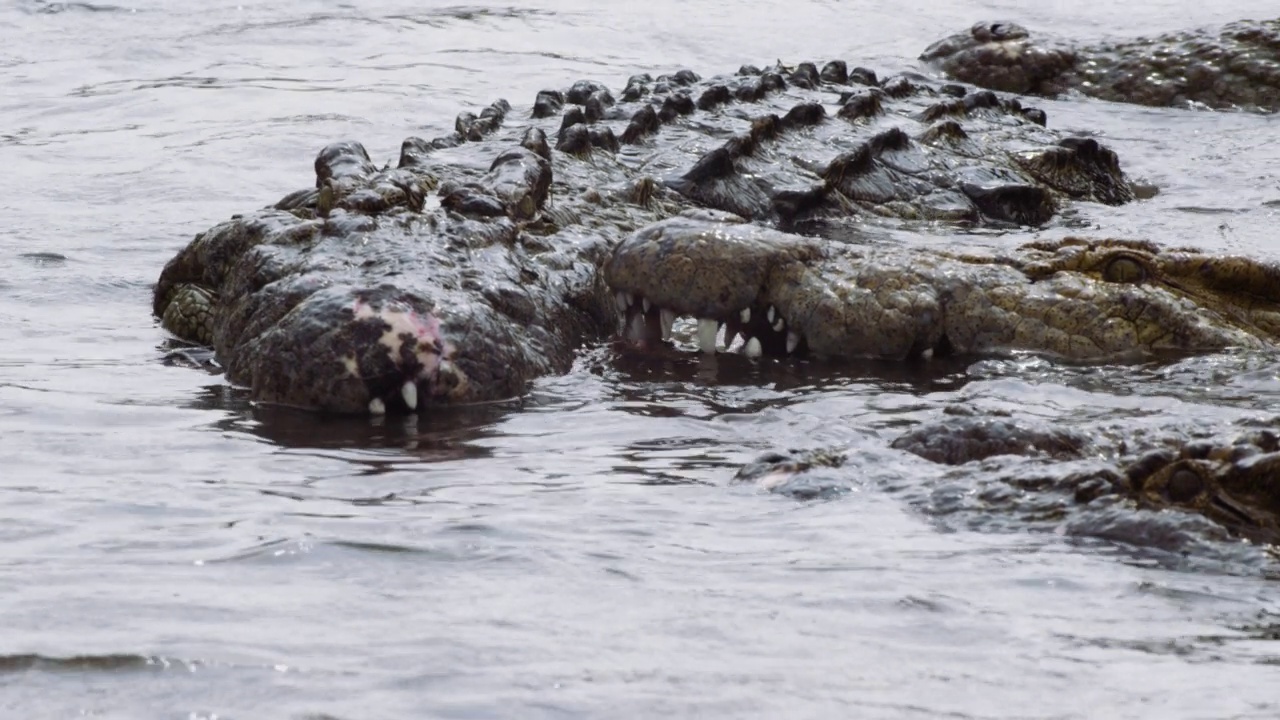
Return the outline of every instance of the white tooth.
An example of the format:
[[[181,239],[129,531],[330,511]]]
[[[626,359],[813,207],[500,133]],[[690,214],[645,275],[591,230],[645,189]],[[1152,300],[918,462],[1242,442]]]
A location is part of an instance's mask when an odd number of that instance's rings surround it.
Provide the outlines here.
[[[369,412],[373,415],[385,415],[386,409],[384,402],[379,398],[375,397],[369,401],[368,406]]]
[[[627,294],[622,291],[617,291],[615,298],[617,307],[620,312],[625,312],[627,308]]]
[[[645,320],[642,314],[634,314],[631,321],[628,326],[627,337],[631,340],[639,342],[645,338]]]
[[[762,347],[758,338],[752,337],[746,344],[744,350],[748,358],[759,358],[762,354]]]
[[[787,335],[786,344],[786,351],[788,354],[794,352],[798,345],[801,337],[794,331],[790,331]]]
[[[671,338],[672,328],[676,318],[675,312],[667,309],[660,309],[660,315],[661,331],[663,340],[668,340]]]
[[[635,296],[633,293],[627,292],[625,296],[626,303],[628,307],[633,304],[634,304],[635,300]]]
[[[921,358],[927,361],[932,359],[934,354],[933,348],[928,348],[921,352]]]
[[[770,324],[774,323],[775,317],[775,310],[774,306],[770,305],[767,311],[767,319]]]
[[[774,321],[772,328],[776,332],[781,332],[785,327],[785,323],[784,318],[778,317],[775,323]]]
[[[749,308],[745,308],[740,311],[740,319],[742,323],[749,323],[751,317]]]
[[[644,313],[648,313],[650,309],[650,301],[646,298],[642,298],[642,305]]]
[[[418,402],[418,391],[415,383],[411,381],[407,381],[402,385],[401,394],[403,399],[408,409],[412,411],[416,410]]]
[[[716,350],[716,338],[720,324],[715,320],[709,319],[698,319],[698,342],[701,352],[714,354]]]

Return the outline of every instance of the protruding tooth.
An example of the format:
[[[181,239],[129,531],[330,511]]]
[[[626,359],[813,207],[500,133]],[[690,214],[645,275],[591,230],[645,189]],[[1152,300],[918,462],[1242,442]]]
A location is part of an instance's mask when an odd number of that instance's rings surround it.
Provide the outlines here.
[[[369,412],[373,415],[385,415],[386,411],[386,406],[382,399],[375,397],[369,401],[368,406]]]
[[[634,314],[628,326],[627,335],[628,339],[638,342],[644,340],[645,336],[645,320],[642,314]]]
[[[794,352],[800,341],[800,335],[794,331],[789,331],[786,340],[786,352],[789,354]]]
[[[418,393],[416,384],[411,380],[405,382],[401,388],[401,395],[408,409],[411,411],[417,410],[418,398]]]
[[[635,303],[635,295],[630,292],[626,292],[625,297],[626,303],[628,307]]]
[[[625,312],[628,306],[627,299],[627,293],[618,290],[615,297],[616,305],[620,313],[621,312]]]
[[[746,356],[750,358],[759,358],[762,354],[762,346],[758,338],[752,337],[747,342],[744,349]]]
[[[664,308],[660,310],[660,319],[662,338],[664,340],[668,340],[671,338],[672,328],[676,318],[675,312]]]
[[[778,317],[776,321],[772,325],[774,332],[782,332],[785,327],[785,321],[782,317]]]
[[[715,320],[709,319],[698,319],[698,342],[700,350],[705,353],[710,353],[714,354],[716,350],[716,338],[720,324]]]
[[[774,323],[775,319],[775,310],[774,306],[770,305],[767,311],[767,319],[770,324]]]
[[[745,324],[749,323],[751,315],[750,312],[750,308],[745,308],[740,311],[739,317],[742,323]]]
[[[651,306],[650,301],[646,298],[642,298],[642,302],[643,312],[647,314],[649,311]]]

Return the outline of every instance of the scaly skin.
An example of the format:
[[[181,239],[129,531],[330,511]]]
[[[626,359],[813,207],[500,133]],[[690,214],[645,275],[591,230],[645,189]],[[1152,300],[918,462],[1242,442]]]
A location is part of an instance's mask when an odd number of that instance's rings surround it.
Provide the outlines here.
[[[1280,545],[1280,441],[1273,433],[1263,431],[1247,434],[1229,443],[1197,442],[1189,443],[1177,450],[1164,449],[1153,451],[1129,465],[1124,472],[1131,492],[1142,506],[1156,509],[1173,508],[1198,512],[1224,526],[1235,535],[1263,544]]]
[[[1254,431],[1228,441],[1188,441],[1175,448],[1159,448],[1114,468],[1105,468],[1083,473],[1061,471],[1031,483],[1030,487],[1071,492],[1076,503],[1086,504],[1105,496],[1125,498],[1132,508],[1158,511],[1196,512],[1219,524],[1232,535],[1258,544],[1280,546],[1280,439],[1270,431]],[[921,425],[893,441],[891,446],[932,461],[952,465],[980,461],[996,455],[1044,456],[1058,461],[1080,457],[1088,444],[1085,437],[1048,425],[990,417],[952,417]],[[847,460],[844,451],[822,449],[789,453],[770,452],[743,466],[734,477],[734,483],[751,484],[766,490],[790,492],[791,488],[800,488],[800,497],[807,497],[807,486],[803,481],[807,474],[838,472]]]
[[[164,327],[184,340],[211,346],[233,382],[248,386],[259,401],[344,413],[418,411],[435,402],[472,402],[519,395],[534,377],[566,371],[582,341],[608,336],[616,327],[614,296],[605,289],[601,271],[611,245],[639,227],[698,206],[732,211],[758,222],[808,226],[852,217],[1004,224],[1044,222],[1071,200],[1124,203],[1133,197],[1114,153],[1088,139],[1065,138],[1045,128],[1045,114],[992,94],[899,77],[880,82],[872,72],[835,63],[741,70],[738,75],[702,81],[690,72],[632,78],[618,99],[597,83],[579,82],[567,91],[543,91],[518,123],[504,100],[458,118],[453,134],[433,140],[407,139],[396,167],[378,170],[358,142],[335,142],[315,158],[316,186],[292,193],[270,208],[234,218],[199,235],[167,264],[155,289],[154,311]]]
[[[538,211],[545,202],[551,171],[545,139],[532,131],[523,143],[501,152],[490,170],[470,184],[443,185],[439,205],[466,208],[469,214],[419,211],[436,177],[418,168],[374,172],[362,147],[350,142],[329,147],[317,161],[320,190],[288,197],[275,208],[224,223],[202,234],[166,266],[156,290],[155,311],[169,330],[193,341],[213,345],[233,381],[247,384],[257,400],[341,413],[415,410],[435,402],[487,400],[517,395],[534,376],[568,369],[580,338],[606,334],[616,321],[597,269],[609,249],[607,240],[583,224],[559,232],[510,219]]]
[[[1262,21],[1238,21],[1212,31],[1198,30],[1084,46],[1032,35],[1025,27],[1012,23],[979,22],[968,31],[942,39],[925,50],[921,58],[955,79],[1009,93],[1055,96],[1072,90],[1105,100],[1155,106],[1175,106],[1198,104],[1218,109],[1239,108],[1280,111],[1280,19]]]
[[[747,354],[810,354],[825,358],[876,358],[896,360],[922,356],[1027,351],[1076,360],[1097,360],[1170,351],[1204,352],[1227,348],[1272,346],[1280,335],[1280,266],[1238,257],[1212,256],[1190,251],[1163,251],[1148,242],[1073,239],[1028,245],[1007,256],[960,255],[921,249],[865,248],[831,243],[704,215],[673,218],[642,229],[615,248],[605,275],[610,288],[629,299],[626,332],[632,341],[651,344],[665,338],[673,318],[693,315],[711,338],[718,322],[727,325],[726,342],[741,334]]]

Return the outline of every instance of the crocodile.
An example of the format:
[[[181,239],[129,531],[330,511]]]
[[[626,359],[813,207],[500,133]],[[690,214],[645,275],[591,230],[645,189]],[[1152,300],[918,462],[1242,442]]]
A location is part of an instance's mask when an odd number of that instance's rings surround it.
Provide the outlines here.
[[[507,101],[457,116],[453,132],[431,140],[407,138],[395,166],[377,167],[361,143],[343,140],[323,148],[315,159],[315,185],[289,194],[270,207],[231,218],[197,235],[165,265],[154,291],[153,312],[180,341],[209,346],[230,381],[247,387],[256,401],[338,413],[414,412],[435,404],[481,402],[518,396],[534,377],[568,371],[579,345],[616,332],[620,296],[605,286],[602,269],[614,244],[641,227],[689,211],[725,212],[761,225],[812,230],[833,222],[904,222],[927,228],[1044,223],[1075,201],[1121,204],[1135,197],[1114,152],[1090,138],[1067,137],[1048,129],[1045,113],[994,93],[906,75],[881,79],[869,70],[837,62],[740,69],[737,74],[704,80],[690,71],[632,77],[617,95],[596,81],[579,81],[566,90],[541,91],[519,120]]]
[[[893,440],[890,447],[943,465],[962,466],[1005,455],[1047,460],[1048,471],[1010,471],[1008,466],[997,466],[998,483],[1014,489],[1066,495],[1066,506],[1108,508],[1120,503],[1122,512],[1156,513],[1167,512],[1196,514],[1209,520],[1226,533],[1217,539],[1241,539],[1260,546],[1280,546],[1280,436],[1268,429],[1252,429],[1233,437],[1189,440],[1181,437],[1141,453],[1123,455],[1114,462],[1069,464],[1090,454],[1090,440],[1077,432],[1038,422],[999,417],[971,416],[966,408],[948,408],[947,417],[917,426]],[[741,467],[731,481],[806,499],[821,495],[825,484],[812,478],[839,471],[848,461],[848,453],[833,448],[787,452],[768,452]],[[1024,513],[1057,523],[1065,519],[1060,501],[1042,498],[1024,504]],[[1018,506],[1004,492],[984,490],[986,509]],[[1126,541],[1138,544],[1155,539],[1161,534],[1148,527],[1146,531],[1115,533]],[[1158,515],[1140,514],[1135,517],[1157,522]]]
[[[978,22],[967,31],[938,40],[924,51],[920,59],[951,77],[978,86],[1015,94],[1055,96],[1071,91],[1106,100],[1152,106],[1201,106],[1217,109],[1241,108],[1274,112],[1280,109],[1280,19],[1260,21],[1237,21],[1215,29],[1167,33],[1158,36],[1107,41],[1092,45],[1081,45],[1051,37],[1038,36],[1019,24],[1007,22]]]
[[[958,253],[931,248],[870,246],[831,242],[747,223],[702,210],[659,221],[634,233],[614,248],[604,276],[625,312],[625,339],[640,346],[668,341],[674,321],[681,316],[697,319],[697,345],[704,353],[737,346],[748,356],[811,356],[821,359],[875,358],[894,361],[945,356],[1027,352],[1080,361],[1145,357],[1172,352],[1206,352],[1234,348],[1274,347],[1280,336],[1280,265],[1243,257],[1205,254],[1190,248],[1167,249],[1146,241],[1074,238],[1029,243],[1006,253]]]

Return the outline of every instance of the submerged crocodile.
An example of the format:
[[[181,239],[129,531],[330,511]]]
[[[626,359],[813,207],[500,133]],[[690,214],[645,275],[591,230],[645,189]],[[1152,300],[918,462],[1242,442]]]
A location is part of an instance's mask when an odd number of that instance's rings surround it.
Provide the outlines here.
[[[979,86],[1011,93],[1052,96],[1074,91],[1106,100],[1157,106],[1197,104],[1217,109],[1240,108],[1280,111],[1280,19],[1262,21],[1238,21],[1214,30],[1200,30],[1105,42],[1090,46],[1078,45],[1049,37],[1037,37],[1020,25],[1006,22],[979,22],[968,31],[942,39],[926,49],[920,58],[953,78]]]
[[[690,72],[632,78],[618,96],[590,80],[538,95],[527,117],[513,124],[511,106],[501,100],[478,114],[459,115],[454,133],[434,140],[407,139],[395,168],[378,169],[358,142],[337,143],[322,150],[315,162],[316,186],[292,193],[270,208],[234,218],[196,236],[163,270],[154,293],[154,313],[178,338],[212,347],[232,382],[248,386],[255,400],[337,412],[414,411],[432,403],[479,401],[517,396],[536,375],[567,371],[579,344],[615,332],[617,295],[606,288],[601,270],[612,246],[632,230],[694,208],[709,208],[779,227],[814,227],[851,218],[894,218],[932,223],[1043,223],[1071,200],[1124,203],[1134,198],[1114,153],[1091,139],[1065,138],[1045,128],[1045,114],[993,93],[900,76],[881,81],[871,71],[837,62],[739,71],[737,75],[702,80]]]
[[[1183,441],[1117,459],[1119,463],[1051,470],[1047,476],[1039,473],[1005,475],[1002,482],[1039,492],[1057,492],[1066,496],[1068,505],[1106,507],[1121,502],[1138,511],[1175,511],[1200,514],[1235,537],[1261,545],[1280,546],[1280,437],[1270,430],[1252,430],[1233,438]],[[950,414],[946,419],[921,425],[895,439],[890,446],[934,462],[949,465],[964,465],[1003,455],[1041,457],[1057,464],[1083,456],[1090,441],[1073,431],[996,417],[966,417]],[[743,466],[733,481],[808,497],[822,486],[805,482],[806,476],[840,471],[847,461],[846,454],[831,449],[789,453],[770,452]],[[1043,501],[1028,508],[1030,513],[1058,523],[1064,518],[1060,512],[1047,512]],[[1115,538],[1142,545],[1144,532],[1129,532]],[[994,504],[1002,494],[987,492],[986,505]]]
[[[698,319],[698,343],[703,351],[715,351],[719,326],[725,326],[724,345],[740,339],[747,355],[812,355],[821,358],[877,358],[895,360],[945,355],[1028,351],[1077,360],[1099,360],[1172,351],[1203,351],[1274,346],[1280,337],[1280,266],[1240,257],[1207,255],[1190,250],[1167,250],[1143,241],[1067,239],[1050,243],[1032,243],[1004,255],[956,254],[933,249],[865,247],[830,242],[702,214],[667,219],[638,231],[615,248],[605,276],[626,314],[625,334],[632,342],[650,344],[668,339],[674,319],[686,315]]]

